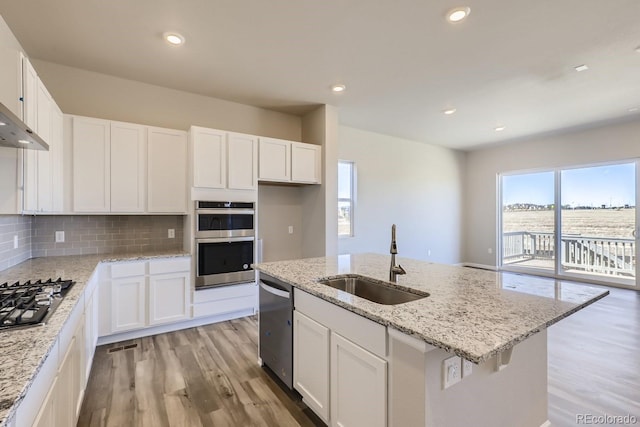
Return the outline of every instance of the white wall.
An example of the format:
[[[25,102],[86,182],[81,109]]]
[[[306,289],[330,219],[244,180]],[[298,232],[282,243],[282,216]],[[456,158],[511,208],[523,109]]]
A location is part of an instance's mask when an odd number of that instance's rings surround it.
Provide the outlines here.
[[[187,130],[192,125],[278,138],[301,140],[301,121],[300,117],[224,100],[166,88],[39,60],[32,60],[35,69],[43,82],[64,113],[144,124],[169,128]]]
[[[339,243],[339,253],[378,252],[389,253],[391,230],[392,223],[397,224],[397,243],[400,256],[446,263],[456,263],[462,260],[462,198],[465,169],[465,153],[413,141],[341,126],[338,131],[339,159],[355,161],[357,170],[357,202],[354,220],[355,236],[351,238],[340,238]]]
[[[502,172],[588,164],[629,159],[640,157],[640,120],[626,123],[604,126],[587,130],[570,132],[559,135],[535,138],[525,141],[475,150],[467,153],[467,175],[465,197],[466,214],[465,223],[465,262],[496,266],[497,262],[496,248],[497,244],[497,174]],[[493,254],[488,254],[488,248],[492,248]]]

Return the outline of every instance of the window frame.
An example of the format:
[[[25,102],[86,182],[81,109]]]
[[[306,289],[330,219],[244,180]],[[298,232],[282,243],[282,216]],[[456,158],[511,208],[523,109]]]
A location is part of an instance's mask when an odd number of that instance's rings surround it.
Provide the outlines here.
[[[338,226],[337,232],[338,238],[345,239],[355,237],[355,221],[356,199],[356,163],[352,160],[338,160],[338,169],[342,163],[350,165],[350,198],[342,198],[338,196],[337,200],[338,204],[343,203],[349,203],[350,211],[350,229],[349,234],[341,234]],[[339,186],[339,173],[338,175],[338,188]]]

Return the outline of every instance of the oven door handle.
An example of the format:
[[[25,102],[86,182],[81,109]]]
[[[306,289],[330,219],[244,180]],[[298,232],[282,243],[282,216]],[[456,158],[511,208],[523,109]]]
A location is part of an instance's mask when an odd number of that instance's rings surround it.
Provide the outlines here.
[[[196,209],[196,214],[212,214],[235,215],[254,215],[255,211],[252,209],[227,209],[223,208],[217,209],[211,208],[209,209]]]
[[[272,286],[267,285],[264,281],[261,280],[260,285],[261,288],[268,292],[272,294],[286,299],[290,299],[290,292],[284,290],[278,289]]]
[[[208,238],[204,239],[200,238],[196,238],[196,243],[216,243],[233,242],[254,241],[256,237],[224,237],[220,238]]]

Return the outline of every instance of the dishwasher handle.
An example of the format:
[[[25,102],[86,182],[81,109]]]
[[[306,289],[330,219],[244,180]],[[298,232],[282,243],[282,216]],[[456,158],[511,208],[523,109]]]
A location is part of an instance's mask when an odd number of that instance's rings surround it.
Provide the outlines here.
[[[283,298],[290,299],[290,292],[288,291],[277,288],[272,282],[261,280],[260,283],[260,287],[266,291],[272,294]]]

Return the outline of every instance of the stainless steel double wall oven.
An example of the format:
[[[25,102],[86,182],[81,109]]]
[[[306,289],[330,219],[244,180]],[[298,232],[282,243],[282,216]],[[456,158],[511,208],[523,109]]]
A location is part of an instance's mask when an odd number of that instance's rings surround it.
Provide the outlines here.
[[[195,212],[196,229],[195,233],[196,267],[196,289],[253,281],[255,277],[252,267],[254,260],[255,226],[255,213],[254,202],[197,201]]]

